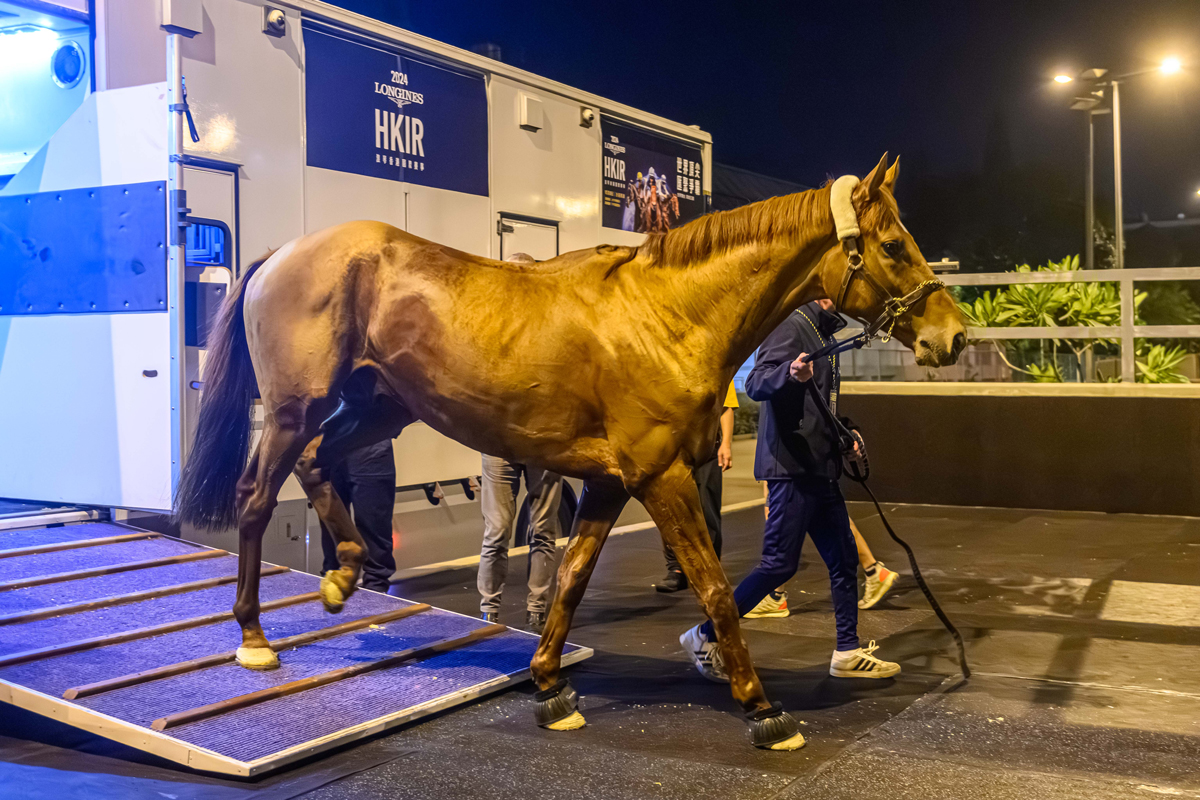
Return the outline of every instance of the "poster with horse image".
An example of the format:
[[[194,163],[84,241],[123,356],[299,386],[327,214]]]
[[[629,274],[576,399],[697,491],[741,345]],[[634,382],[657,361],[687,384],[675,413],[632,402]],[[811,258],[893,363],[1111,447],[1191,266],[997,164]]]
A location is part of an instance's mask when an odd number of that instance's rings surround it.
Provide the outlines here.
[[[698,144],[652,132],[646,129],[601,115],[601,135],[603,144],[602,223],[604,227],[641,233],[664,232],[704,214],[702,148]]]

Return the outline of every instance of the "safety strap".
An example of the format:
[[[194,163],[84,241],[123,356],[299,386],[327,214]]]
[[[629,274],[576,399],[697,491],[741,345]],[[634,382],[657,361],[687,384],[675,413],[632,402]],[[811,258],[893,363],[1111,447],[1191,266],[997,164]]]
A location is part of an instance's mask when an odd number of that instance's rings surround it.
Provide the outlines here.
[[[184,114],[188,125],[190,137],[194,143],[198,143],[200,140],[190,109],[187,99],[187,95],[186,82],[185,78],[181,77],[182,102],[168,105],[168,108],[171,112]]]

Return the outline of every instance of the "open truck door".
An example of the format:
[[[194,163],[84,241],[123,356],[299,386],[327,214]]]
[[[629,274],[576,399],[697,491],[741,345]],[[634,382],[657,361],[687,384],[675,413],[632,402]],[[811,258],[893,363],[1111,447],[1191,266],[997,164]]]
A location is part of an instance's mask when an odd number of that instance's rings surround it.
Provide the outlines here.
[[[163,83],[89,94],[79,107],[0,192],[0,359],[0,424],[7,463],[1,487],[5,496],[40,501],[169,511],[180,448],[179,426],[173,423],[173,386],[180,364],[171,333],[180,310],[170,296],[175,284],[168,270],[168,90]]]

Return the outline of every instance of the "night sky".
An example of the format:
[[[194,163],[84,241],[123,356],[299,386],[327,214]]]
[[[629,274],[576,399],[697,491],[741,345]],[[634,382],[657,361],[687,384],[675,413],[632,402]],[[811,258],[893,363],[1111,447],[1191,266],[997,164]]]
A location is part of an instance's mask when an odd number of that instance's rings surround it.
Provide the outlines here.
[[[335,0],[336,4],[466,49],[487,41],[500,45],[504,62],[711,132],[717,161],[811,185],[842,173],[865,173],[885,150],[905,156],[906,167],[943,175],[979,172],[988,146],[1010,149],[1015,163],[1072,171],[1082,186],[1086,140],[1083,114],[1066,109],[1075,86],[1059,87],[1049,80],[1057,72],[1105,66],[1117,74],[1152,66],[1169,54],[1182,58],[1186,72],[1169,77],[1154,73],[1131,80],[1122,90],[1126,218],[1148,213],[1156,219],[1200,212],[1200,0],[1143,0],[924,2],[766,2],[748,3],[509,0],[504,2]],[[1111,116],[1098,117],[1097,187],[1111,196]]]

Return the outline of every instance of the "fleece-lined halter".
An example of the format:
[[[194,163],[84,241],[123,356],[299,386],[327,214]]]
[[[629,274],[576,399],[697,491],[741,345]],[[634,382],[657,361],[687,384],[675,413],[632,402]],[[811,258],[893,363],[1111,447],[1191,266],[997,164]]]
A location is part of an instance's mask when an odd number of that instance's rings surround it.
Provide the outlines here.
[[[852,200],[852,193],[859,183],[859,179],[851,174],[836,179],[831,188],[830,203],[838,238],[847,256],[848,264],[841,286],[835,301],[835,306],[840,313],[850,286],[856,276],[860,276],[872,290],[885,299],[884,308],[878,318],[864,329],[867,342],[886,326],[881,338],[885,342],[889,341],[897,321],[915,305],[937,290],[944,288],[944,284],[936,279],[923,282],[904,296],[897,298],[887,291],[880,282],[867,271],[858,247],[858,240],[861,234]]]

